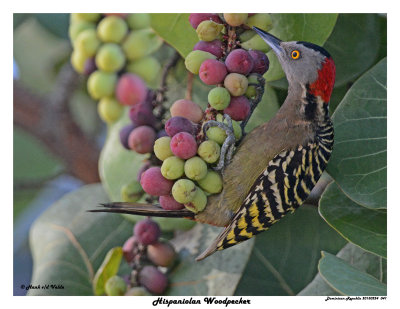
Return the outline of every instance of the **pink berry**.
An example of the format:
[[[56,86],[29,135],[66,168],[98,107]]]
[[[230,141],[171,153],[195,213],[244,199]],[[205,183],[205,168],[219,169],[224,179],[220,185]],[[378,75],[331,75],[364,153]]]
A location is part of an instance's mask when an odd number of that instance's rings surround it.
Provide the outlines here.
[[[179,210],[184,208],[184,205],[179,203],[170,195],[166,195],[164,196],[160,196],[159,201],[160,204],[163,209],[168,210]]]
[[[129,147],[128,140],[129,134],[137,127],[133,124],[129,124],[125,126],[120,130],[119,137],[120,135],[120,141],[124,148],[129,150],[130,149]]]
[[[88,76],[92,73],[97,70],[97,66],[96,66],[94,57],[90,58],[89,58],[85,61],[84,66],[83,74],[86,76]]]
[[[235,49],[229,53],[225,61],[226,66],[229,72],[233,73],[237,73],[245,75],[249,74],[252,70],[254,65],[254,61],[253,59],[247,51],[243,49]]]
[[[134,235],[139,243],[140,243],[144,245],[149,245],[156,242],[160,236],[161,233],[159,225],[155,222],[150,219],[145,219],[140,221],[139,221],[135,224],[134,229]]]
[[[194,102],[191,101],[186,99],[181,99],[176,101],[175,101],[170,108],[171,116],[174,117],[178,116],[186,118],[191,121],[195,123],[199,123],[202,120],[203,116],[203,112],[199,105]]]
[[[216,39],[212,41],[200,41],[197,43],[195,45],[193,49],[194,50],[201,50],[207,52],[208,52],[214,55],[218,58],[221,58],[223,55],[223,48],[222,43],[220,40]]]
[[[134,105],[142,102],[147,98],[148,89],[146,85],[142,79],[136,75],[131,73],[125,73],[119,78],[116,89],[116,94],[117,98],[122,104],[127,105]]]
[[[248,52],[253,59],[254,60],[254,64],[253,68],[251,72],[256,73],[263,75],[268,70],[269,66],[269,60],[265,53],[262,52],[258,50],[250,50]]]
[[[129,148],[140,154],[144,154],[152,152],[156,136],[156,134],[153,128],[148,126],[140,126],[134,129],[133,129],[131,133],[129,134],[128,141]]]
[[[134,250],[138,243],[138,241],[136,237],[134,236],[132,236],[126,240],[122,248],[124,258],[128,263],[132,262],[135,256]]]
[[[186,132],[181,132],[176,134],[172,137],[170,145],[172,153],[176,156],[182,159],[188,159],[196,155],[197,151],[197,144],[195,138],[190,134]]]
[[[238,96],[236,97],[232,96],[231,99],[229,106],[225,109],[224,108],[224,113],[228,114],[233,120],[237,121],[241,121],[245,119],[248,115],[250,111],[250,105],[251,107],[249,100],[244,96]]]
[[[139,284],[145,287],[148,291],[154,294],[162,294],[165,290],[167,288],[168,282],[166,275],[160,271],[154,266],[145,266],[139,271],[138,278]]]
[[[161,173],[161,167],[151,167],[142,173],[140,182],[143,189],[146,193],[150,195],[157,196],[170,195],[172,187],[174,182],[163,177]]]
[[[227,74],[227,70],[225,64],[217,60],[213,59],[206,59],[201,65],[199,71],[199,76],[200,78],[205,84],[210,85],[215,85],[223,82],[225,77]]]
[[[222,23],[218,15],[219,14],[211,13],[191,13],[189,17],[189,21],[193,28],[196,29],[201,22],[207,20],[211,20],[217,23]]]

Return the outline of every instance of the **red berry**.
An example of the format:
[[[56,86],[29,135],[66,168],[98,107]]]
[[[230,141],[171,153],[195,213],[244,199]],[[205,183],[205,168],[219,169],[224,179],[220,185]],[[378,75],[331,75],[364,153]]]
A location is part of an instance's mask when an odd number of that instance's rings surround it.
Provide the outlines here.
[[[195,138],[190,134],[186,132],[181,132],[176,134],[172,137],[170,145],[172,153],[176,156],[182,159],[188,159],[196,155],[197,151],[197,144]]]
[[[210,85],[215,85],[223,82],[225,77],[227,74],[227,70],[225,64],[217,60],[213,59],[206,59],[201,65],[199,71],[199,76],[200,78],[205,84]]]
[[[149,195],[158,196],[169,195],[171,191],[174,182],[163,177],[161,173],[161,167],[151,167],[142,173],[140,182],[144,191]]]
[[[179,203],[170,195],[166,195],[164,196],[160,196],[159,201],[160,204],[163,209],[168,210],[179,210],[184,208],[184,205]]]
[[[205,20],[211,20],[217,23],[222,23],[218,15],[219,14],[211,13],[191,13],[189,17],[189,21],[193,28],[196,29],[201,22]]]
[[[186,118],[180,116],[176,116],[171,118],[166,122],[165,126],[165,130],[170,137],[172,137],[176,134],[180,132],[186,132],[193,135],[196,134],[197,128],[197,126],[191,122],[191,121]]]
[[[129,134],[128,141],[129,148],[140,154],[144,154],[152,152],[156,136],[156,134],[153,128],[148,126],[140,126],[134,129],[133,129],[131,133]]]
[[[249,74],[252,70],[254,65],[254,61],[253,59],[247,51],[243,49],[235,49],[229,53],[225,61],[226,66],[229,72],[233,73],[237,73],[245,75]]]
[[[116,94],[117,98],[122,104],[127,105],[134,105],[142,102],[147,98],[148,89],[146,85],[142,79],[136,75],[131,73],[125,73],[119,78],[116,89]]]
[[[134,235],[139,243],[140,243],[144,245],[149,245],[156,242],[160,236],[161,233],[159,225],[155,222],[150,219],[145,219],[140,221],[139,221],[135,224],[134,229]]]
[[[126,240],[122,248],[124,259],[129,263],[133,260],[135,256],[134,251],[135,247],[138,243],[138,241],[136,237],[134,236],[132,236]]]
[[[228,114],[233,120],[237,121],[241,121],[245,119],[248,115],[250,111],[250,105],[251,107],[249,100],[244,96],[239,96],[235,97],[231,97],[231,100],[229,105],[225,110],[224,108],[224,113]]]

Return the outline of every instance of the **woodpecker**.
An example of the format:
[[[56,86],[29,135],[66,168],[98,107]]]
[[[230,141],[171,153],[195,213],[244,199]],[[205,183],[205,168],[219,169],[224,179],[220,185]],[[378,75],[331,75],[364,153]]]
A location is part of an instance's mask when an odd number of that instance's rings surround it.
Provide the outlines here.
[[[165,217],[183,217],[225,228],[222,232],[196,260],[201,260],[217,251],[228,248],[249,239],[259,233],[266,230],[288,213],[293,211],[303,204],[325,169],[333,149],[334,137],[333,126],[329,115],[328,106],[335,79],[335,65],[329,53],[321,47],[312,43],[300,41],[285,42],[258,28],[253,28],[271,48],[276,55],[286,75],[288,82],[288,95],[277,114],[268,122],[252,130],[241,142],[231,162],[223,172],[223,191],[219,194],[209,196],[205,210],[196,214],[188,210],[167,211],[155,205],[120,203],[104,204],[105,208],[96,211],[123,213]]]

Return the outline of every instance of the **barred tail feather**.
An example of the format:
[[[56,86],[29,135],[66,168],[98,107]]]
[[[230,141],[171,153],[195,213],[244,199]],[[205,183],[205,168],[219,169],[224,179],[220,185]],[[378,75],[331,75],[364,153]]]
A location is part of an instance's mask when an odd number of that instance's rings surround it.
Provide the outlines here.
[[[137,203],[114,202],[110,203],[101,204],[100,208],[96,209],[89,210],[89,212],[98,212],[119,213],[135,215],[149,216],[160,217],[183,218],[194,219],[194,213],[186,209],[176,210],[165,210],[158,205],[154,205]]]

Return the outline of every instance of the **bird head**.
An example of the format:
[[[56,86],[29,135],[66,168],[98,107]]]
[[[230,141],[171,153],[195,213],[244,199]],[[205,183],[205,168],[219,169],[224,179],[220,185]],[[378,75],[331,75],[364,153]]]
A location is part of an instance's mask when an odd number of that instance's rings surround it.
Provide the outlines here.
[[[289,85],[293,86],[300,85],[307,90],[307,92],[315,97],[317,101],[328,104],[333,89],[335,78],[335,65],[329,53],[321,47],[312,43],[300,41],[282,41],[274,36],[256,27],[252,27],[272,49],[276,55],[287,77]]]

